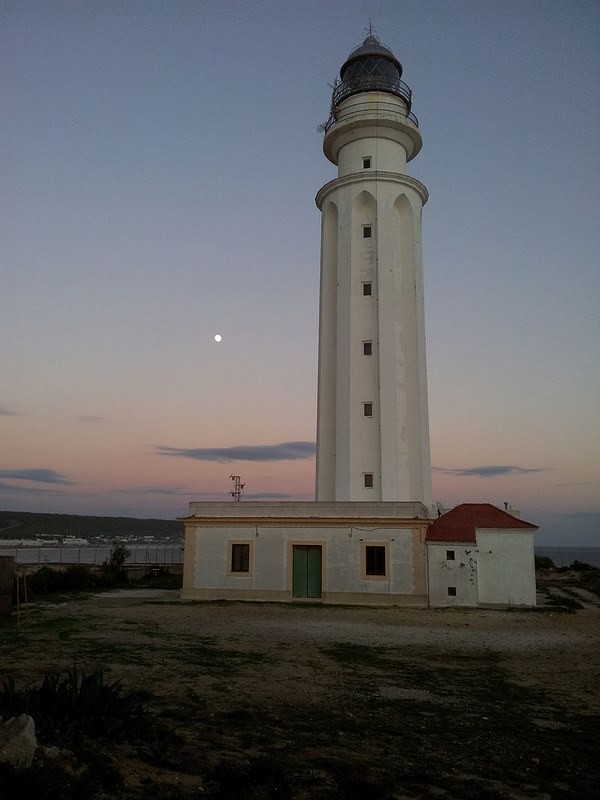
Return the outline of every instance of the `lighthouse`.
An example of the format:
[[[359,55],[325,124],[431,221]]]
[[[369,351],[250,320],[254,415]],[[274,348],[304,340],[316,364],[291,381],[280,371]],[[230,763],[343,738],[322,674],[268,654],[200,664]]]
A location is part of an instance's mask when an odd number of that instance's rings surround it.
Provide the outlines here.
[[[342,604],[428,606],[427,534],[432,517],[421,244],[421,212],[428,195],[424,186],[406,173],[406,164],[419,152],[422,142],[417,121],[411,110],[411,92],[402,79],[402,66],[391,50],[370,34],[344,63],[334,87],[330,116],[324,127],[324,154],[338,168],[337,177],[318,191],[316,202],[322,214],[316,501],[191,502],[185,525],[185,557],[182,599],[214,600],[317,601]],[[442,593],[450,574],[447,568],[438,582]]]
[[[323,154],[338,168],[337,177],[322,187],[315,198],[322,215],[316,482],[316,501],[420,502],[430,511],[432,502],[425,341],[421,214],[429,195],[425,186],[407,173],[407,165],[419,152],[423,143],[417,120],[412,112],[411,91],[402,78],[402,66],[391,50],[370,33],[361,45],[350,53],[334,86],[329,119],[324,126]]]

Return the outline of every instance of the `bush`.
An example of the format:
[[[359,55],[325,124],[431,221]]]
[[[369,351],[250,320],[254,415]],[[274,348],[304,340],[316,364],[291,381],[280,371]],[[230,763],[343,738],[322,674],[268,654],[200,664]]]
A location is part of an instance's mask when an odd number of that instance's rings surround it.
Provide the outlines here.
[[[75,666],[73,670],[57,674],[47,673],[39,687],[31,686],[18,690],[12,677],[4,681],[0,693],[0,716],[8,717],[29,714],[35,719],[36,727],[40,740],[52,744],[59,742],[74,745],[81,741],[82,736],[111,741],[130,741],[139,739],[146,720],[146,712],[140,693],[124,691],[119,681],[110,684],[105,681],[103,671],[99,668],[87,675]]]
[[[552,559],[546,556],[539,556],[535,555],[535,570],[555,570],[555,565]]]
[[[58,592],[81,591],[92,588],[95,584],[95,580],[90,568],[83,565],[71,565],[65,570],[57,570],[45,565],[27,578],[27,589],[33,595],[40,596]]]
[[[588,563],[579,561],[580,560],[575,560],[568,568],[569,570],[576,571],[590,571],[598,569],[592,565]]]
[[[109,558],[104,561],[102,567],[102,572],[105,583],[116,583],[125,582],[127,578],[127,574],[124,565],[131,553],[123,544],[114,543],[110,554]]]

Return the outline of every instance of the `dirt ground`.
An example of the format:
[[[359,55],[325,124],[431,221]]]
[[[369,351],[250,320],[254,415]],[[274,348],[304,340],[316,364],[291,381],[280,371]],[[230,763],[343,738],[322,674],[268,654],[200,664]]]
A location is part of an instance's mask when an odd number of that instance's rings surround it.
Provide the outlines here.
[[[546,608],[526,611],[436,610],[243,603],[179,603],[178,593],[129,590],[36,605],[17,632],[14,620],[1,626],[0,678],[15,677],[20,684],[36,681],[48,670],[102,666],[113,679],[121,678],[128,687],[150,690],[152,708],[178,736],[177,756],[167,742],[156,744],[156,757],[147,762],[125,747],[111,753],[126,773],[128,786],[150,779],[180,792],[163,797],[318,798],[456,798],[531,798],[539,800],[598,797],[598,751],[600,723],[600,607],[592,601],[575,614]],[[253,790],[241,782],[255,763],[276,760],[280,784],[255,772]]]

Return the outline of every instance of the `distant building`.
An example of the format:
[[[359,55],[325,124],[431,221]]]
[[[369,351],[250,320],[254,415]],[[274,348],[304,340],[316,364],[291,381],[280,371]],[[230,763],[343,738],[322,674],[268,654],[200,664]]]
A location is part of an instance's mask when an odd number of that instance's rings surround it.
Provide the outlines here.
[[[449,606],[497,606],[510,605],[531,606],[536,604],[536,590],[534,552],[534,533],[538,526],[522,520],[490,504],[474,504],[464,503],[445,513],[429,526],[426,537],[428,568],[429,604],[434,607]]]

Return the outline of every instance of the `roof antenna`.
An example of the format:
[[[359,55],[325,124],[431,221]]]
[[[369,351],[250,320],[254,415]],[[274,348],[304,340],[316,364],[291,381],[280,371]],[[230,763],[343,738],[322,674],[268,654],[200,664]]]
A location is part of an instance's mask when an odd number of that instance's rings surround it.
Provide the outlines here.
[[[368,33],[369,36],[373,36],[374,34],[374,29],[373,27],[371,18],[369,18],[369,22]],[[365,30],[367,30],[366,27]]]
[[[237,475],[229,475],[230,479],[234,482],[234,490],[229,492],[230,496],[232,496],[234,502],[240,502],[243,491],[245,484],[241,482],[241,476]]]

